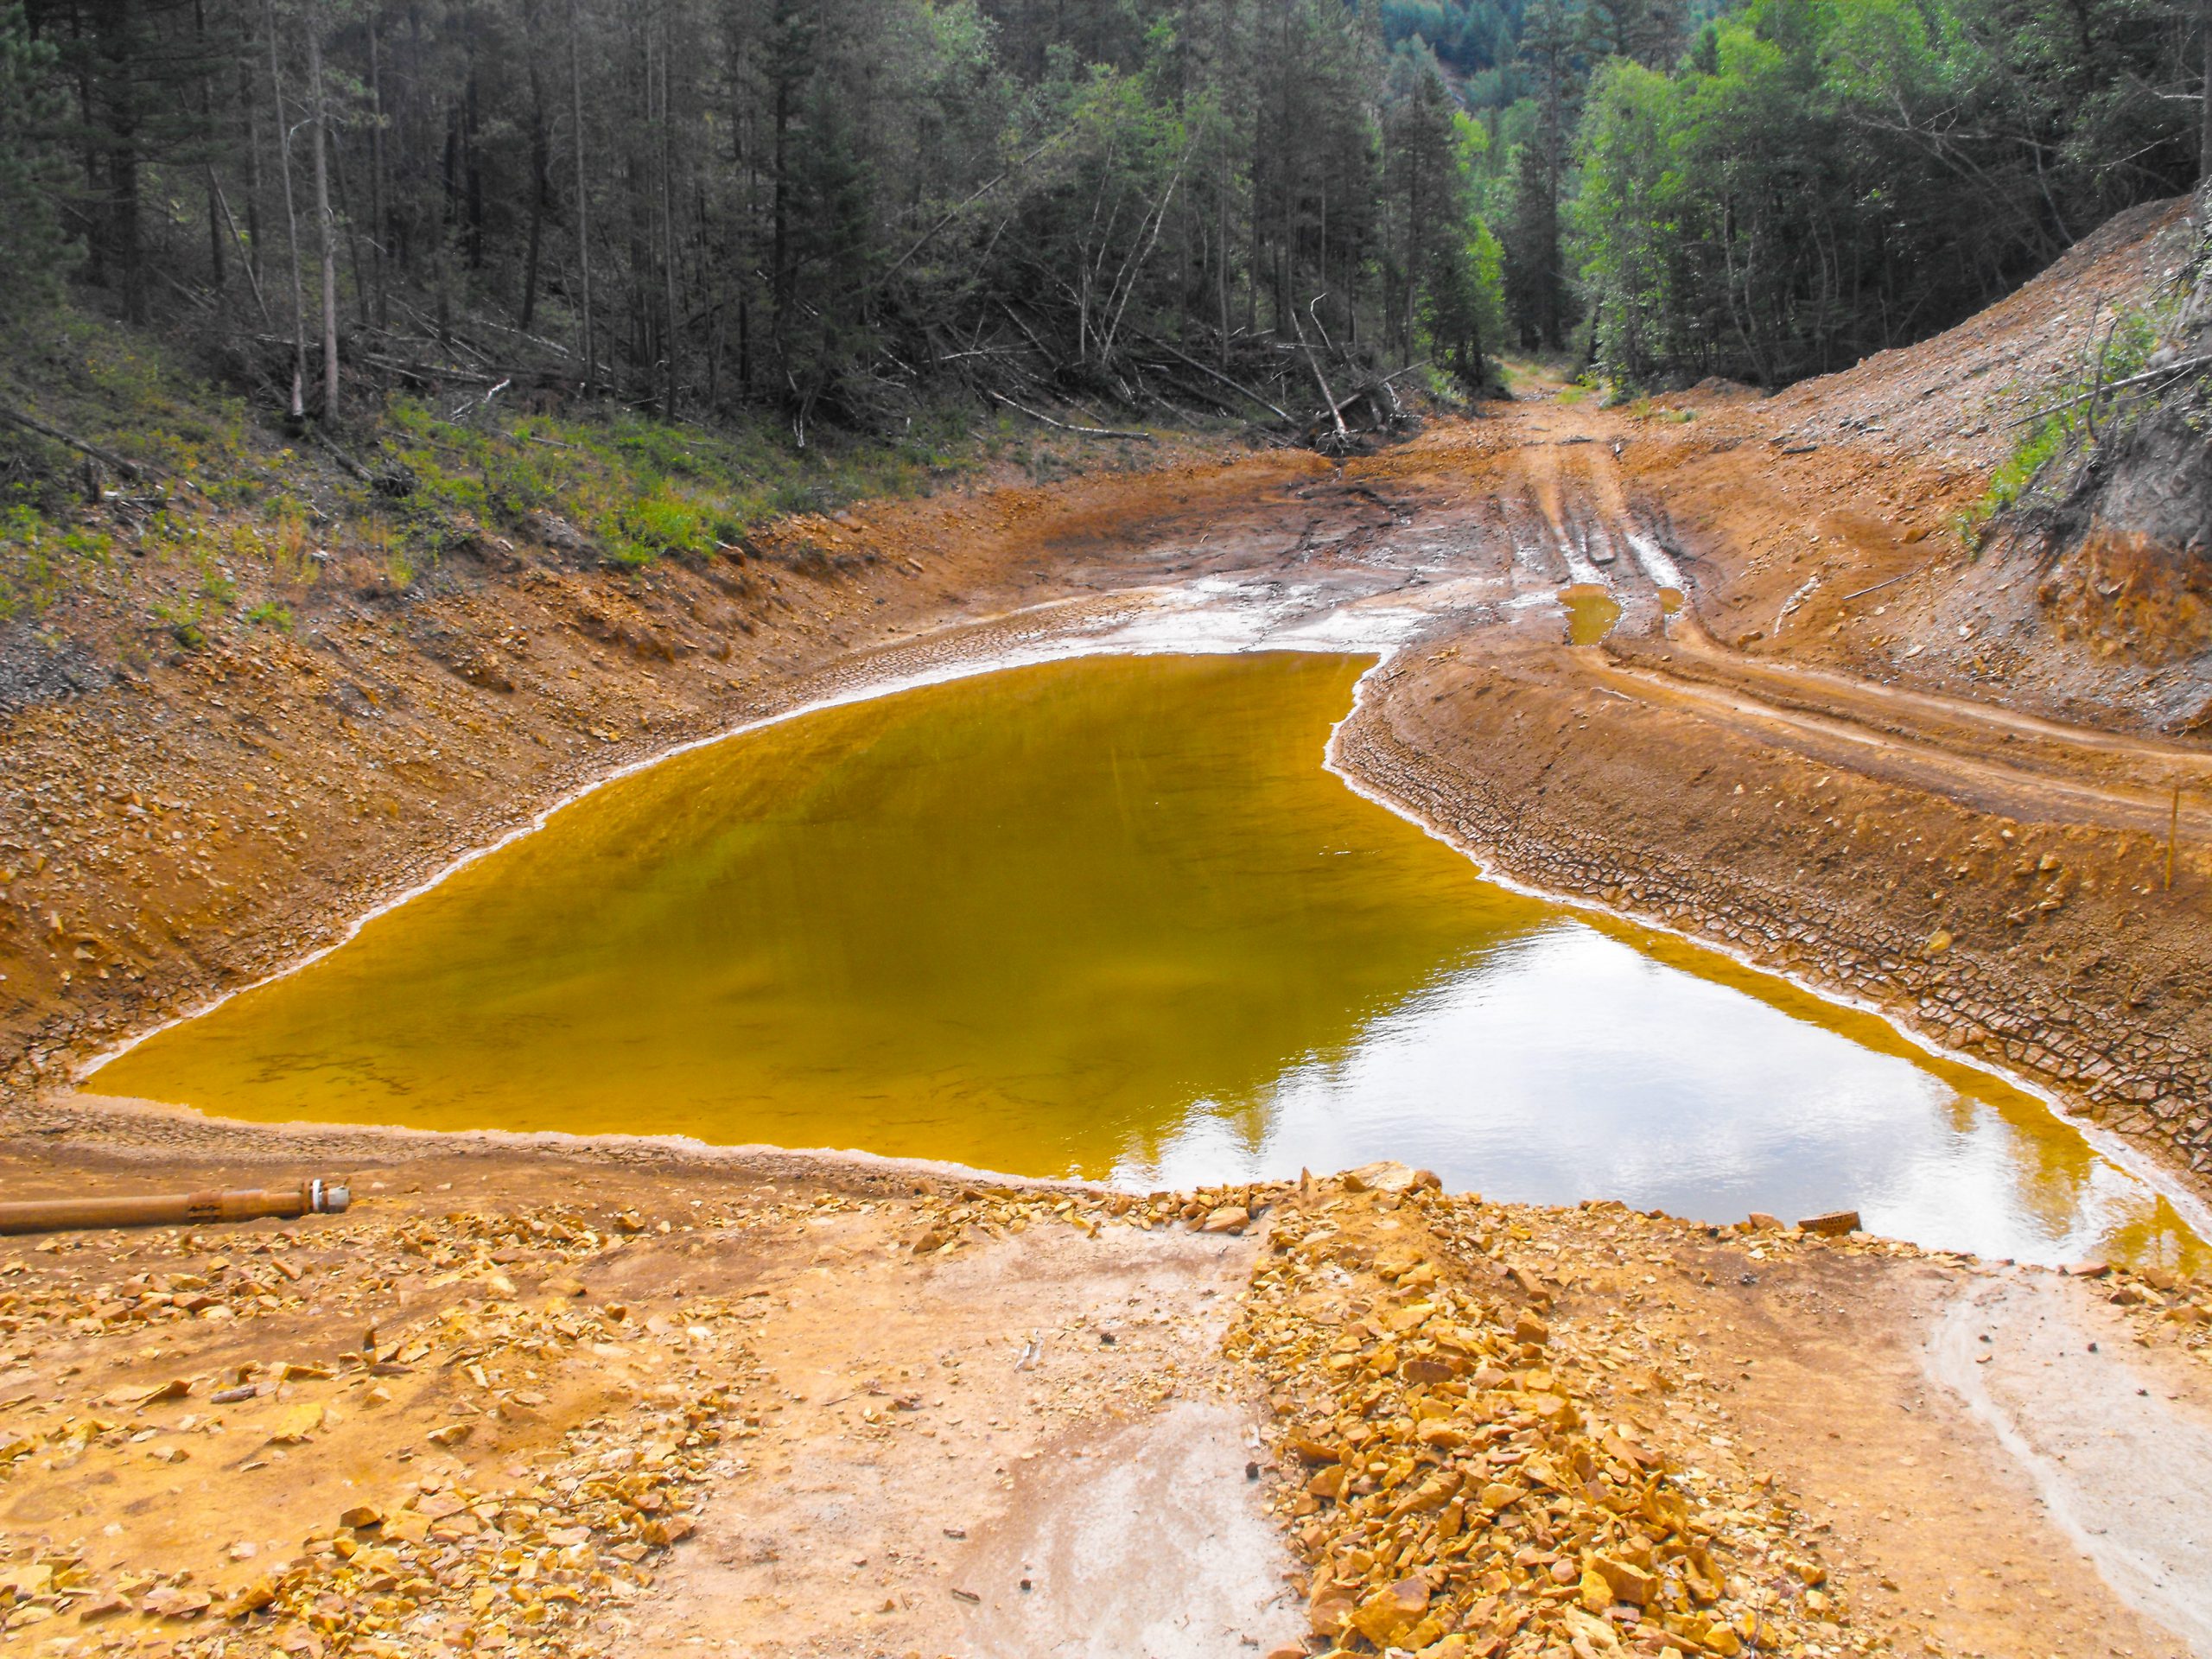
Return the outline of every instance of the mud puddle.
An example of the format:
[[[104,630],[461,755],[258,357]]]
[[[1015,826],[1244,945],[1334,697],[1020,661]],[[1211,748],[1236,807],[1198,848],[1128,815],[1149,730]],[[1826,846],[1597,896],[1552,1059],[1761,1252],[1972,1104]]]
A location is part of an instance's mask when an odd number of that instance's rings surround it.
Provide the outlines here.
[[[841,1147],[1148,1186],[1277,1176],[1406,1155],[1497,1198],[1559,1203],[1599,1195],[1712,1219],[1858,1207],[1871,1229],[1935,1245],[2048,1262],[2093,1253],[2175,1262],[2201,1248],[2166,1205],[2032,1098],[1778,982],[1493,885],[1455,852],[1344,787],[1320,759],[1372,658],[1315,652],[1091,658],[1012,669],[826,709],[682,754],[602,789],[366,927],[344,948],[124,1052],[90,1087],[265,1122],[308,1117],[426,1128],[681,1134],[718,1143]]]

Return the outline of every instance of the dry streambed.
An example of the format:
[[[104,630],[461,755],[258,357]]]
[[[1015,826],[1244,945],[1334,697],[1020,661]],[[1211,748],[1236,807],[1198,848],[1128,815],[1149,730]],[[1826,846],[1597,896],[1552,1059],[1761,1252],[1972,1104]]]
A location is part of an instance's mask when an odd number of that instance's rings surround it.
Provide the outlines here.
[[[60,1654],[817,1653],[944,1656],[1402,1649],[1427,1655],[1929,1651],[2179,1651],[2106,1589],[1965,1407],[1896,1399],[1917,1345],[1900,1306],[1990,1283],[2036,1283],[2157,1350],[2175,1395],[2202,1403],[2211,1300],[2202,1285],[2003,1273],[1879,1241],[1710,1228],[1605,1205],[1544,1211],[1446,1195],[1394,1166],[1333,1180],[1154,1197],[874,1179],[874,1189],[515,1158],[494,1191],[481,1159],[363,1173],[354,1212],[284,1224],[24,1241],[0,1258],[0,1651]],[[1759,1387],[1840,1324],[1855,1333],[1822,1363],[1850,1382],[1821,1420],[1868,1461],[1821,1461]],[[1920,1539],[1904,1511],[1961,1497],[1904,1446],[1932,1433],[1961,1453],[2004,1524]],[[1941,1586],[2006,1573],[2041,1552],[2040,1591],[1973,1599]]]

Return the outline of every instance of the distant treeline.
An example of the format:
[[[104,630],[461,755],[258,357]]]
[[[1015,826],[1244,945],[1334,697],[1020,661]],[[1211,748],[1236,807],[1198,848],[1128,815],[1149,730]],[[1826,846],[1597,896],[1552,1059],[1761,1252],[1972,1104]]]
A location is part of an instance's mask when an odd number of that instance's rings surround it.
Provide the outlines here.
[[[1869,352],[1927,337],[2003,294],[2122,207],[2189,190],[2212,155],[2212,116],[2203,99],[2212,8],[2156,0],[1753,0],[1740,11],[1705,26],[1669,73],[1617,59],[1593,65],[1577,131],[1578,191],[1569,213],[1596,354],[1619,375],[1718,372],[1770,385],[1848,365]]]
[[[1500,345],[1580,350],[1625,379],[1718,372],[1771,385],[1926,334],[2002,291],[2120,206],[2186,188],[2198,171],[2206,12],[2165,0],[1759,0],[1714,17],[1706,0],[6,0],[0,22],[0,313],[22,314],[75,281],[130,321],[194,316],[237,341],[238,360],[304,415],[341,415],[352,387],[479,372],[488,388],[519,378],[686,414],[772,406],[800,432],[823,419],[880,428],[922,386],[955,382],[1020,405],[1032,395],[1241,412],[1328,410],[1408,370],[1476,387]]]
[[[513,369],[677,413],[776,406],[801,430],[820,420],[881,425],[918,384],[958,379],[1019,403],[1035,391],[1260,414],[1296,389],[1302,413],[1410,364],[1475,384],[1502,324],[1497,251],[1472,213],[1484,129],[1464,116],[1437,57],[1417,38],[1387,41],[1376,13],[1333,0],[37,0],[0,7],[0,210],[10,222],[0,308],[26,303],[28,279],[72,271],[126,318],[210,311],[255,339],[283,381],[296,365],[306,411],[346,397],[353,377],[402,376],[474,351],[487,379]]]

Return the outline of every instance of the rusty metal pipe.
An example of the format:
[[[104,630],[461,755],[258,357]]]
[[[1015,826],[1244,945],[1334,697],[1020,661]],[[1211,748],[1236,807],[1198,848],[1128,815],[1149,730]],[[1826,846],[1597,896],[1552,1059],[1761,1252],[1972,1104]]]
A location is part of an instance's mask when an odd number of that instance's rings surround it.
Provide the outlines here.
[[[0,1235],[152,1225],[188,1225],[343,1211],[350,1206],[350,1190],[346,1186],[314,1179],[290,1188],[213,1190],[185,1194],[125,1196],[113,1198],[0,1202]]]

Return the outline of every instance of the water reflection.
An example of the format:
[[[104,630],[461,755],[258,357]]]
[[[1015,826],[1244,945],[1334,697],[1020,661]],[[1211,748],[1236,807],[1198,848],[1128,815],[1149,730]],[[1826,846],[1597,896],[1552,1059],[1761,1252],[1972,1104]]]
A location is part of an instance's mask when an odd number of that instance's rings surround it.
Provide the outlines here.
[[[1936,1245],[2038,1261],[2073,1260],[2121,1241],[2145,1258],[2174,1260],[2192,1243],[2178,1220],[2036,1102],[1978,1077],[1863,1044],[1799,1019],[1739,988],[1683,974],[1585,925],[1560,923],[1513,942],[1440,979],[1371,1027],[1351,1052],[1292,1067],[1258,1103],[1223,1109],[1217,1124],[1194,1115],[1169,1141],[1128,1148],[1120,1173],[1141,1184],[1180,1185],[1235,1160],[1251,1174],[1293,1175],[1300,1166],[1337,1168],[1416,1147],[1448,1185],[1519,1202],[1562,1203],[1599,1195],[1702,1218],[1732,1221],[1755,1208],[1792,1217],[1857,1207],[1872,1230]]]
[[[851,1147],[1036,1173],[1077,1173],[1166,1184],[1403,1156],[1495,1196],[1556,1201],[1604,1195],[1713,1218],[1856,1205],[1877,1229],[1994,1254],[2051,1260],[2107,1245],[2170,1252],[2174,1223],[2038,1103],[1970,1071],[1918,1058],[1884,1027],[1679,945],[1580,921],[1481,880],[1463,858],[1344,788],[1319,761],[1365,658],[1284,653],[1234,658],[1095,658],[1005,672],[822,712],[688,754],[605,789],[367,929],[323,962],[162,1035],[111,1065],[94,1085],[256,1118],[326,1117],[432,1127],[683,1133],[720,1142]]]
[[[1592,645],[1599,644],[1623,616],[1623,607],[1603,586],[1575,584],[1560,591],[1559,599],[1567,613],[1569,641],[1573,645]]]

